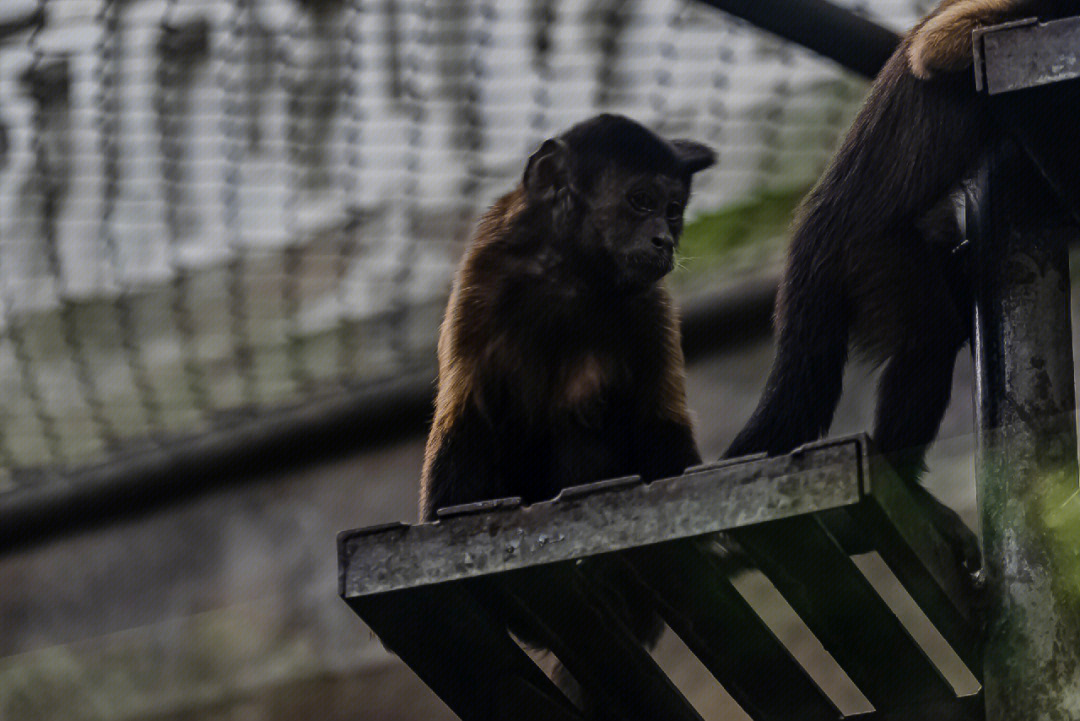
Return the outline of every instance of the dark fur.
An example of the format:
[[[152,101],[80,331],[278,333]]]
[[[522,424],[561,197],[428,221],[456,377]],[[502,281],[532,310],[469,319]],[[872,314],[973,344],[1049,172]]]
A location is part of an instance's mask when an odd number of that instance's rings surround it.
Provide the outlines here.
[[[865,104],[821,179],[803,202],[795,220],[788,262],[776,306],[777,354],[757,409],[724,455],[732,457],[758,452],[783,453],[826,434],[839,399],[850,341],[873,360],[885,364],[880,378],[873,436],[876,443],[952,532],[966,562],[977,564],[977,544],[958,518],[915,485],[923,467],[925,448],[934,439],[949,400],[955,356],[970,335],[972,302],[960,255],[953,252],[961,240],[949,197],[1000,133],[990,122],[970,76],[972,28],[1028,14],[1041,6],[1031,0],[946,0],[907,35],[874,82]]]
[[[432,521],[436,508],[500,496],[521,496],[526,504],[555,496],[562,487],[635,473],[649,479],[676,474],[698,460],[685,398],[683,361],[675,308],[657,270],[645,278],[631,278],[616,256],[595,237],[597,227],[613,228],[617,238],[633,233],[636,220],[619,206],[622,197],[604,198],[603,173],[614,170],[620,178],[654,172],[688,185],[692,173],[712,162],[712,155],[693,156],[692,147],[669,144],[630,120],[604,115],[573,128],[558,139],[569,147],[571,183],[548,198],[531,198],[525,183],[497,201],[484,217],[458,271],[441,332],[439,390],[422,479],[421,518]],[[681,231],[681,215],[669,228],[673,240]],[[544,162],[540,152],[529,164]]]
[[[526,504],[551,498],[563,487],[637,473],[647,480],[676,475],[700,460],[686,403],[684,366],[676,311],[661,278],[671,269],[674,246],[682,230],[682,211],[674,218],[636,212],[628,198],[641,183],[658,188],[663,203],[685,203],[693,173],[715,162],[713,152],[691,141],[668,142],[629,119],[604,114],[547,141],[529,161],[522,184],[498,200],[484,216],[459,268],[439,338],[439,389],[422,478],[420,513],[423,521],[435,520],[437,508],[497,497],[520,496]],[[646,644],[654,643],[661,627],[638,585],[628,577],[612,577],[605,584],[616,590],[610,601],[624,623]],[[561,668],[555,678],[572,696],[576,695],[573,682]],[[532,641],[530,630],[511,618],[513,631]]]

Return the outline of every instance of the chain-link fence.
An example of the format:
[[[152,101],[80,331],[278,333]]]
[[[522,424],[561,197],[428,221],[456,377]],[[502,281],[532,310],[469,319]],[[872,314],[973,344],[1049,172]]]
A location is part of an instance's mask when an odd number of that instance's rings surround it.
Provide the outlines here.
[[[228,427],[264,410],[386,378],[429,362],[453,267],[477,211],[516,180],[529,151],[558,130],[601,109],[627,113],[668,134],[697,137],[719,148],[719,166],[700,178],[690,216],[725,207],[762,190],[803,187],[816,176],[864,86],[828,62],[694,2],[427,0],[5,0],[0,11],[0,477],[0,490],[34,483],[42,473],[77,467],[187,435]],[[849,4],[896,29],[908,25],[927,2],[883,0]]]

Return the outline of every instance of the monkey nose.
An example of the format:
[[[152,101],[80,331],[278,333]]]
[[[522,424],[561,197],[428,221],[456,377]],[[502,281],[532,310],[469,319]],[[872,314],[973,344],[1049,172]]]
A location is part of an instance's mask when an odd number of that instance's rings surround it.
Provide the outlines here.
[[[673,251],[674,247],[674,239],[668,235],[662,235],[651,238],[653,246],[659,250]]]

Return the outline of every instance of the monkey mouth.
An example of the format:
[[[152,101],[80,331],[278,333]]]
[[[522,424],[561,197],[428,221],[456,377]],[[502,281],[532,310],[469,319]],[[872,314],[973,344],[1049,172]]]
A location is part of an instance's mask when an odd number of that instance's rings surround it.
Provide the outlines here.
[[[631,257],[627,259],[626,268],[624,276],[626,286],[642,289],[656,282],[672,271],[674,267],[673,254],[650,254],[644,257]]]

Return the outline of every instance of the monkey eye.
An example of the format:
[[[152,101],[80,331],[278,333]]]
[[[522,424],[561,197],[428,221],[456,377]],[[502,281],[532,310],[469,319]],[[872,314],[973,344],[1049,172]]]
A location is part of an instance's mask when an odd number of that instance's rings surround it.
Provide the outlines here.
[[[657,209],[655,200],[652,195],[644,191],[639,191],[628,195],[628,201],[632,208],[637,211],[643,213],[653,213]]]
[[[668,220],[676,221],[682,217],[683,207],[681,203],[677,201],[673,201],[668,204],[666,211],[666,216]]]

